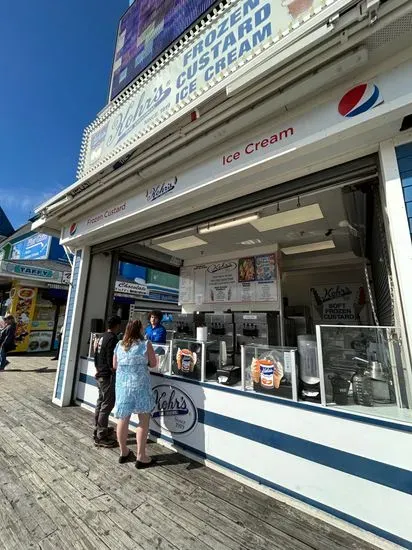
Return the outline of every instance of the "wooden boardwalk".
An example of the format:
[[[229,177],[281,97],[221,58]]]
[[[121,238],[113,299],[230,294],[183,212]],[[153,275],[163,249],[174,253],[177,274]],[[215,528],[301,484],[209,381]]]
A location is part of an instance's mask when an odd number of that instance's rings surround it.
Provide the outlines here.
[[[88,412],[77,407],[61,409],[52,405],[51,400],[56,364],[48,358],[32,357],[15,357],[6,371],[0,374],[0,549],[81,550],[105,549],[186,550],[270,550],[349,549],[370,550],[393,545],[374,546],[279,500],[267,496],[156,444],[150,445],[151,453],[158,455],[160,464],[149,470],[137,471],[132,464],[118,465],[117,450],[96,449],[91,439],[92,417]]]

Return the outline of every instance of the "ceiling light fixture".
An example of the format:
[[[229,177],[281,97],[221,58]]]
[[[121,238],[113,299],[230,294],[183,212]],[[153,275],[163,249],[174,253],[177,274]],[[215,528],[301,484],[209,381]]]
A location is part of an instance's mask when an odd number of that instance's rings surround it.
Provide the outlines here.
[[[214,224],[209,224],[198,229],[199,234],[207,234],[213,232],[231,228],[234,227],[250,223],[259,219],[259,214],[254,214],[252,215],[246,216],[242,218],[234,219]]]
[[[324,218],[322,211],[318,203],[298,208],[278,213],[268,216],[260,218],[258,221],[251,223],[259,232],[263,232],[273,230],[317,220]]]
[[[239,243],[236,243],[245,246],[249,246],[261,244],[262,242],[262,240],[258,239],[248,239],[250,240],[246,240]]]
[[[329,240],[313,243],[311,243],[283,248],[281,250],[285,255],[289,255],[305,253],[313,252],[331,249],[335,248],[334,240]]]
[[[176,251],[196,247],[209,244],[207,242],[195,236],[190,236],[166,242],[157,244],[158,247],[163,248],[170,251]]]

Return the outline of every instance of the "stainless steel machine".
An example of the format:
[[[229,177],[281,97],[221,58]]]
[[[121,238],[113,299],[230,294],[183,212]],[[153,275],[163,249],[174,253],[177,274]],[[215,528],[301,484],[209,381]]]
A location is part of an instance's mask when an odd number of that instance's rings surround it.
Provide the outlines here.
[[[235,313],[234,317],[236,332],[236,348],[235,361],[237,365],[240,365],[240,355],[241,345],[250,345],[277,346],[281,345],[280,315],[279,312],[257,312],[255,313]]]
[[[224,365],[219,364],[219,356],[220,358],[220,363],[225,362],[225,365],[234,365],[235,343],[235,327],[232,313],[206,313],[205,318],[205,323],[208,330],[208,341],[213,342],[209,347],[210,356],[210,360],[215,363],[217,368]]]
[[[174,339],[182,339],[186,338],[195,339],[196,337],[196,328],[199,326],[204,326],[204,313],[193,313],[189,314],[183,313],[177,313],[173,315],[173,321],[171,327],[174,333]]]

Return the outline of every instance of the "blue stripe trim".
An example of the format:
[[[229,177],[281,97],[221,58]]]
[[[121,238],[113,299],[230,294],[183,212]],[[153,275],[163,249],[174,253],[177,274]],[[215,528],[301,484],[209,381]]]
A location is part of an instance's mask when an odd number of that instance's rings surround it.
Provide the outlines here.
[[[177,449],[181,449],[201,458],[209,460],[229,470],[233,471],[262,485],[266,486],[312,506],[358,527],[405,548],[412,550],[412,542],[397,536],[397,535],[381,529],[371,524],[314,500],[254,474],[220,459],[214,456],[158,432],[154,430],[149,430],[152,435],[175,445]],[[84,400],[77,398],[77,401],[94,408],[94,405]],[[133,427],[138,425],[134,422],[129,422]]]
[[[412,494],[412,472],[395,466],[360,456],[301,438],[236,419],[202,409],[198,409],[198,419],[200,423],[266,446],[330,468],[407,494]],[[96,386],[96,382],[92,377],[85,375],[81,375],[81,382],[90,379]]]
[[[408,494],[412,494],[412,472],[404,469],[327,446],[249,423],[198,408],[199,422],[209,426],[226,432],[267,446],[304,459],[366,480]]]
[[[153,430],[150,430],[151,435],[169,442],[176,446],[177,449],[181,449],[190,453],[211,461],[225,468],[270,488],[310,505],[340,519],[398,545],[406,548],[412,550],[412,542],[402,538],[396,535],[343,512],[288,489],[233,465],[205,452],[196,449],[184,443],[182,443]]]
[[[274,402],[280,405],[305,410],[312,413],[327,415],[347,420],[380,427],[387,429],[403,432],[412,433],[412,425],[394,422],[389,420],[368,416],[363,416],[348,412],[334,409],[330,407],[325,407],[315,404],[301,402],[297,402],[273,396],[269,396],[253,392],[249,392],[224,386],[185,378],[174,375],[167,375],[152,372],[151,376],[160,377],[177,381],[187,384],[192,384],[222,392],[235,394],[242,397],[260,400],[270,402]],[[86,360],[93,361],[93,359],[88,357],[82,356],[81,358]],[[86,383],[85,380],[80,380]]]

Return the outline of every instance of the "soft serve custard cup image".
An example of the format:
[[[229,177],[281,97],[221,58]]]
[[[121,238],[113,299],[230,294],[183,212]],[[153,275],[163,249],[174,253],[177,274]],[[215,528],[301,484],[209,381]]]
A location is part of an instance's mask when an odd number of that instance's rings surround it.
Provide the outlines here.
[[[197,353],[193,352],[188,349],[181,349],[179,348],[176,355],[176,359],[179,372],[180,370],[184,374],[188,374],[193,372],[197,361]]]
[[[255,384],[259,384],[261,388],[268,390],[275,390],[279,389],[284,373],[283,367],[281,363],[271,358],[266,358],[258,359],[254,358],[252,362],[252,379]]]

